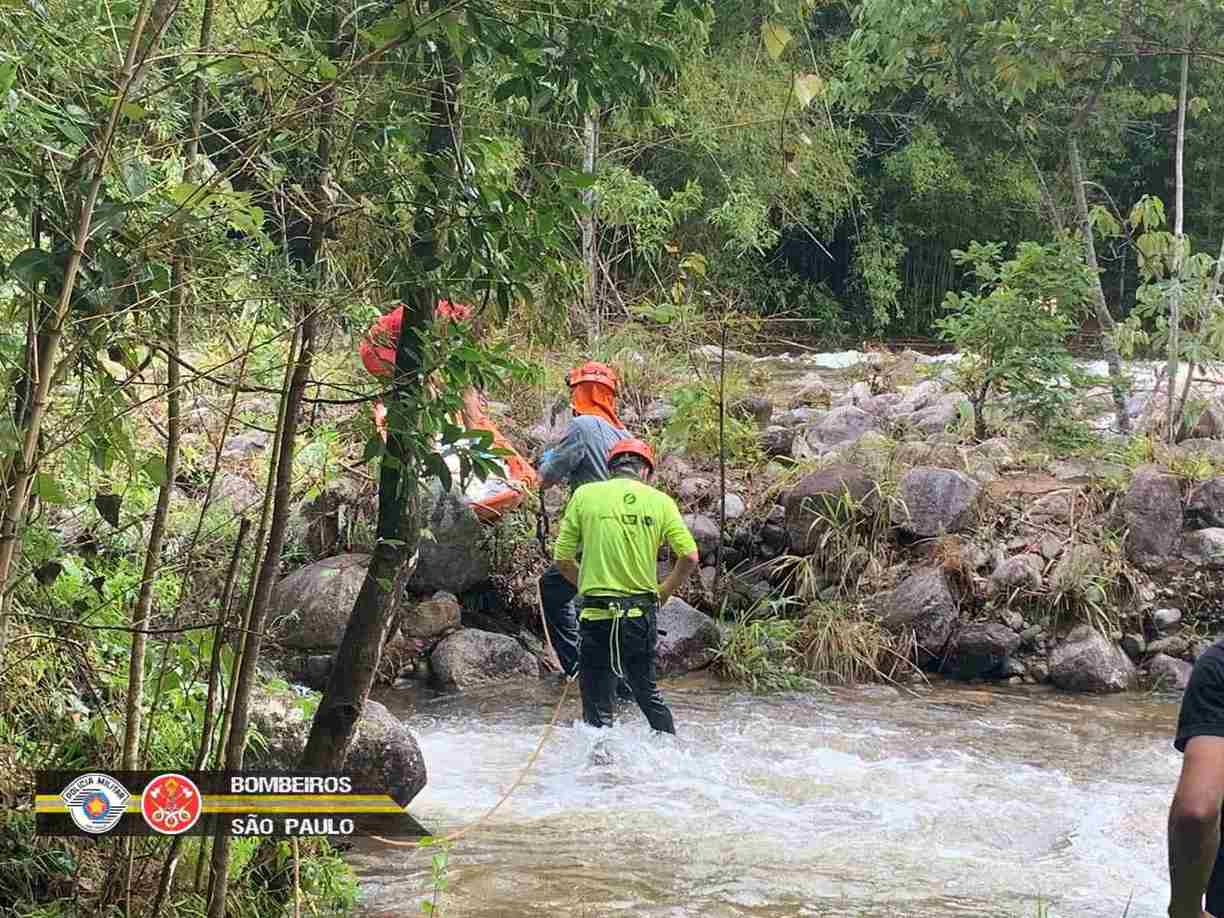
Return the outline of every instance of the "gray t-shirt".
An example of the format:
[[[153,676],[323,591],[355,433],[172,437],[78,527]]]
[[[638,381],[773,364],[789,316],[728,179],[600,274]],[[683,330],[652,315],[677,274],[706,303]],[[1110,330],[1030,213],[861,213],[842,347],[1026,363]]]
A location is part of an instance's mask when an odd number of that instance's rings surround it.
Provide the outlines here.
[[[607,459],[608,452],[617,442],[628,437],[627,432],[612,425],[601,417],[590,415],[581,415],[572,420],[559,443],[544,454],[540,467],[541,478],[546,481],[556,481],[567,480],[571,491],[587,483],[607,480],[610,476]]]

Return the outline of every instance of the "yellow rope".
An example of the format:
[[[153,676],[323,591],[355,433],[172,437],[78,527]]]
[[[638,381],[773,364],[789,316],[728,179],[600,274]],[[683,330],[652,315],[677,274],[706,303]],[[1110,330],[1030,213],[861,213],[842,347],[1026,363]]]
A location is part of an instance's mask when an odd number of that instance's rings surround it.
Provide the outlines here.
[[[522,783],[536,762],[556,723],[569,694],[570,689],[576,678],[576,674],[566,678],[562,694],[547,725],[535,749],[521,770],[514,783],[490,809],[474,822],[440,839],[440,843],[448,843],[457,839],[483,824],[504,804]],[[543,608],[542,593],[537,582],[537,596],[547,647],[555,654]],[[420,842],[394,840],[379,836],[369,836],[383,844],[395,847],[420,847]]]
[[[441,843],[449,843],[461,837],[486,822],[510,797],[521,784],[534,765],[555,725],[569,693],[570,688],[575,679],[571,677],[566,679],[561,697],[535,749],[521,770],[516,780],[494,805],[476,821],[451,833],[437,841]],[[420,841],[404,841],[388,839],[380,836],[369,836],[376,840],[393,847],[420,847]]]

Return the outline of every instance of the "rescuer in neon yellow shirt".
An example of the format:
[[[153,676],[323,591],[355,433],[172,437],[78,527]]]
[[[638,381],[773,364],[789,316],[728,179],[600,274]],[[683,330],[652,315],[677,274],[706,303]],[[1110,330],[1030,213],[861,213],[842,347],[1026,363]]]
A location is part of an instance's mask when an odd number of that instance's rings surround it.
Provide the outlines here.
[[[609,453],[610,480],[583,485],[574,492],[567,507],[554,548],[558,570],[579,589],[579,674],[585,722],[597,727],[611,726],[613,695],[617,677],[625,678],[653,730],[674,734],[674,721],[656,685],[657,610],[695,570],[699,560],[696,543],[682,520],[674,500],[646,483],[653,473],[654,459],[649,446],[638,440],[622,440]],[[667,544],[677,556],[675,568],[661,585],[657,578],[657,555],[662,544]],[[576,560],[581,551],[581,566]]]

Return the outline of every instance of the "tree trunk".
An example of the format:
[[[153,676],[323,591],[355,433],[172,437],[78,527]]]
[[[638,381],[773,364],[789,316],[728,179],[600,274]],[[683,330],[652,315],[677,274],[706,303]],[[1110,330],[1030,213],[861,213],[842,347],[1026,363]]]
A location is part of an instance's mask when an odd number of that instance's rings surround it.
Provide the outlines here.
[[[139,766],[139,744],[144,686],[145,653],[154,586],[160,565],[162,544],[166,529],[170,500],[174,490],[181,432],[181,370],[177,361],[180,343],[183,272],[181,259],[175,259],[175,281],[178,286],[172,293],[173,301],[170,309],[168,341],[167,436],[165,455],[165,477],[159,488],[158,500],[151,523],[141,582],[132,617],[133,629],[129,666],[129,675],[122,766],[125,770],[137,770]]]
[[[1109,372],[1118,430],[1123,433],[1130,433],[1131,427],[1126,405],[1127,390],[1121,371],[1121,360],[1114,337],[1116,326],[1107,304],[1101,284],[1100,273],[1084,182],[1083,165],[1078,142],[1077,127],[1073,126],[1068,135],[1068,154],[1078,221],[1084,247],[1085,257],[1093,277],[1093,293],[1095,314],[1102,333],[1102,345]]]
[[[292,501],[292,471],[294,448],[302,402],[312,366],[317,312],[316,306],[312,303],[307,305],[301,325],[301,349],[290,378],[276,474],[276,485],[268,540],[254,589],[250,617],[244,637],[242,661],[233,691],[234,695],[224,767],[228,770],[242,770],[249,721],[250,701],[257,675],[257,667],[271,592],[277,578]],[[214,845],[208,918],[224,918],[228,884],[228,835],[219,834]]]
[[[582,247],[584,266],[584,288],[588,330],[592,340],[597,339],[602,331],[602,319],[598,298],[598,269],[596,235],[594,210],[595,196],[593,188],[586,188],[582,196],[586,210],[581,219]],[[594,177],[598,154],[599,121],[596,116],[588,112],[584,117],[584,147],[583,170],[586,175]]]
[[[317,710],[301,763],[306,770],[337,770],[342,768],[373,683],[398,599],[415,562],[421,522],[418,463],[408,446],[409,438],[419,436],[419,406],[424,384],[418,331],[428,326],[437,296],[430,283],[419,284],[408,301],[403,326],[396,345],[395,378],[388,402],[388,441],[379,476],[379,512],[376,548],[335,658],[325,693]],[[438,76],[430,89],[430,124],[424,165],[432,180],[424,187],[437,190],[446,187],[446,173],[462,168],[456,157],[460,118],[459,93],[462,77],[460,62],[443,45]],[[413,258],[418,266],[437,257],[435,206],[419,207]]]
[[[1175,441],[1179,420],[1174,416],[1175,406],[1177,373],[1180,362],[1180,343],[1181,309],[1183,296],[1184,232],[1184,156],[1185,120],[1187,101],[1189,54],[1182,54],[1176,135],[1175,174],[1175,248],[1172,269],[1174,284],[1170,301],[1168,356],[1167,370],[1168,376],[1167,405],[1167,442],[1171,444]]]

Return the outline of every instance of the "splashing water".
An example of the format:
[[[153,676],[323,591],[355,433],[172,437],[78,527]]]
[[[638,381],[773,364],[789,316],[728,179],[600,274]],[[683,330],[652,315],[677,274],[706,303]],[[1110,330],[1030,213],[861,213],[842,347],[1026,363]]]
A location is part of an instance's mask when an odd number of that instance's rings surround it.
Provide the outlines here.
[[[575,722],[567,709],[530,775],[490,821],[454,844],[443,905],[450,916],[838,916],[940,918],[955,916],[1033,916],[1043,907],[1051,918],[1121,918],[1164,914],[1168,890],[1164,864],[1164,820],[1180,760],[1170,743],[1177,701],[1134,696],[1107,699],[941,688],[916,693],[876,687],[823,694],[750,697],[695,679],[665,687],[681,736],[653,736],[635,708],[622,708],[615,729],[598,732]],[[410,808],[440,834],[478,819],[512,783],[535,747],[559,690],[527,686],[430,701],[388,697],[417,735],[429,769],[429,784]],[[414,915],[430,892],[429,854],[361,841],[350,858],[361,875],[368,916]]]

